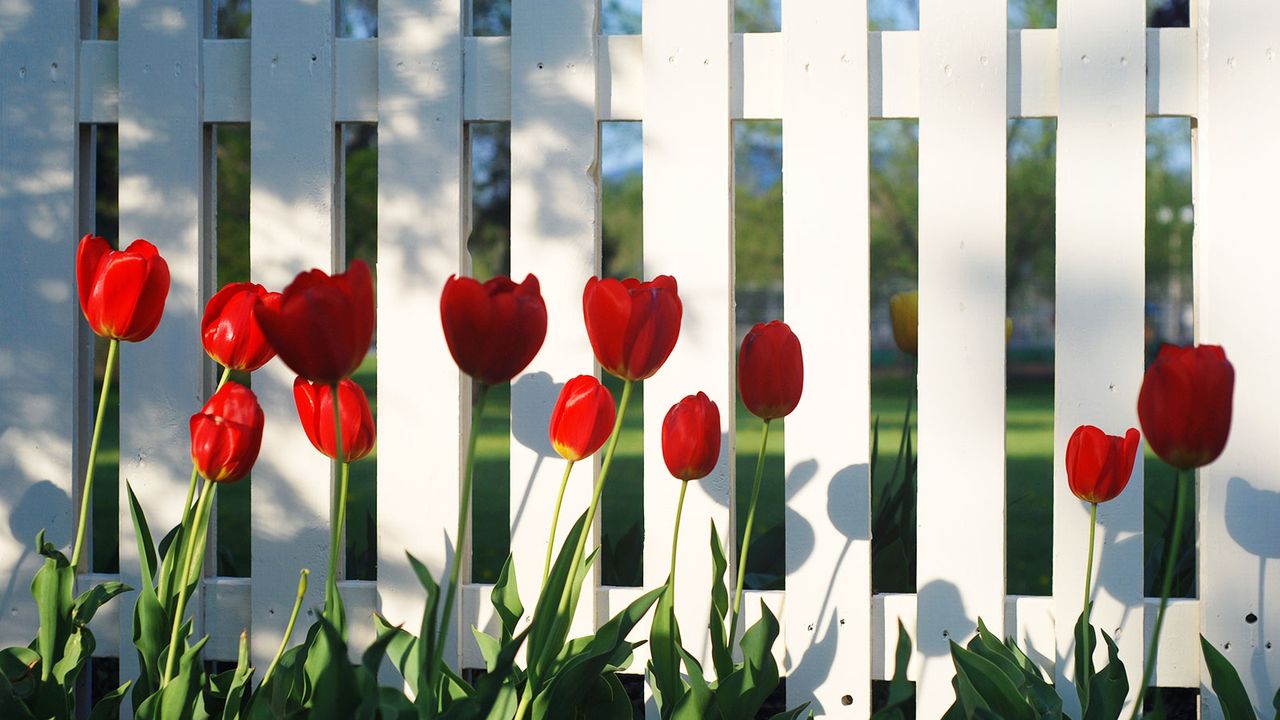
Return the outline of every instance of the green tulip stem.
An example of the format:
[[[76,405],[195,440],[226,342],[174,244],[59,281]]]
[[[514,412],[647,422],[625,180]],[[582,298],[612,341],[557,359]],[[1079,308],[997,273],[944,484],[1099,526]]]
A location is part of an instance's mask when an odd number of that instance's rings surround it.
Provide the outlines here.
[[[1140,713],[1154,666],[1164,617],[1172,587],[1174,573],[1180,546],[1180,542],[1183,529],[1183,512],[1187,502],[1186,493],[1188,486],[1194,487],[1194,471],[1190,471],[1185,478],[1183,470],[1177,470],[1175,478],[1176,487],[1173,514],[1173,529],[1165,565],[1160,604],[1157,613],[1151,642],[1143,669],[1142,678],[1138,687],[1138,697],[1129,720],[1136,720]]]
[[[261,688],[266,686],[288,645],[307,589],[308,583],[309,569],[301,569],[296,597],[285,632],[278,650],[266,671],[259,686]]]
[[[178,591],[177,606],[172,620],[167,659],[160,686],[162,689],[172,679],[178,657],[181,653],[178,647],[180,630],[182,625],[186,607],[193,585],[201,571],[205,544],[204,540],[207,534],[211,504],[219,484],[210,482],[205,484],[200,494],[195,513],[195,524],[191,529],[189,541],[185,543],[181,580]]]
[[[188,491],[183,507],[182,526],[187,528],[192,513],[194,509],[193,503],[197,489],[198,470],[193,463],[193,467],[189,483]],[[215,393],[223,387],[229,379],[232,371],[230,367],[224,367],[218,384],[215,389]]]
[[[1082,641],[1083,649],[1083,656],[1086,661],[1085,668],[1089,667],[1089,662],[1091,658],[1090,638],[1091,632],[1089,619],[1090,613],[1091,584],[1095,545],[1098,503],[1091,503],[1090,522],[1086,570],[1084,581],[1084,594],[1082,610],[1083,616]],[[1076,677],[1077,686],[1082,688],[1086,700],[1084,704],[1087,705],[1089,682],[1089,677]]]
[[[449,581],[440,622],[439,638],[434,647],[428,671],[432,676],[436,675],[442,661],[445,643],[452,623],[451,616],[460,579],[460,570],[463,563],[463,551],[466,545],[467,524],[470,517],[470,507],[472,496],[476,450],[480,426],[490,386],[480,382],[472,413],[457,525],[454,548],[454,556],[451,564]],[[435,688],[419,688],[419,692],[433,692]]]
[[[556,534],[557,527],[564,494],[575,460],[568,460],[559,489],[554,511],[543,570],[542,582],[544,586],[549,574],[549,570]]]
[[[73,569],[78,567],[88,523],[88,515],[91,499],[97,453],[105,414],[105,410],[117,357],[119,340],[110,339],[103,383],[98,404],[83,487],[78,525],[70,564]]]
[[[331,528],[330,551],[327,570],[324,616],[337,626],[339,621],[334,615],[338,606],[337,574],[338,570],[337,563],[343,536],[343,528],[345,521],[349,479],[349,463],[345,462],[339,404],[339,385],[335,382],[331,387],[335,434],[335,461],[341,466],[339,482],[335,487],[335,494],[331,507]]]
[[[728,647],[732,647],[736,635],[747,562],[756,510],[760,491],[771,419],[764,419],[762,429],[760,446],[741,550],[737,570],[736,588],[732,607],[728,639]]]
[[[666,592],[670,595],[670,601],[674,608],[674,593],[676,574],[676,564],[678,543],[681,521],[682,512],[689,481],[682,481],[676,510],[671,552],[671,559],[670,568]]]

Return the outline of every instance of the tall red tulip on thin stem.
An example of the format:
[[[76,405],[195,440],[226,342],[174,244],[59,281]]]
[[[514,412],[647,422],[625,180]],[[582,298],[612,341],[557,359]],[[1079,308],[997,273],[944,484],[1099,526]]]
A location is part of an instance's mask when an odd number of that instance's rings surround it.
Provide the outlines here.
[[[610,391],[592,375],[580,375],[568,381],[563,388],[553,409],[549,425],[549,435],[553,448],[567,461],[556,501],[544,564],[543,584],[547,579],[564,493],[575,462],[596,453],[608,438],[616,419],[614,400]]]
[[[731,646],[736,635],[741,600],[754,519],[760,490],[771,421],[790,414],[798,404],[803,390],[803,360],[800,342],[788,325],[780,321],[756,324],[746,335],[740,347],[738,362],[738,379],[739,391],[747,409],[762,420],[761,441],[737,571],[737,583],[731,611],[728,641]]]
[[[263,305],[278,311],[284,296],[280,293],[267,291],[261,284],[243,282],[227,284],[212,297],[206,305],[201,324],[202,346],[213,359],[228,370],[253,372],[269,362],[276,354],[263,332],[255,316],[258,307]]]
[[[149,338],[160,322],[170,285],[168,265],[151,242],[137,238],[126,250],[116,251],[100,236],[88,234],[81,239],[77,250],[76,275],[79,302],[84,315],[94,333],[109,340],[105,374],[98,405],[82,493],[81,505],[70,565],[77,568],[83,547],[93,483],[97,452],[104,416],[104,410],[113,376],[120,341],[139,342]]]
[[[173,677],[179,653],[180,632],[191,587],[201,571],[213,500],[219,485],[233,483],[247,475],[257,458],[260,449],[264,425],[264,413],[251,389],[234,382],[228,382],[213,395],[200,411],[190,417],[191,457],[199,473],[208,481],[201,491],[194,515],[194,524],[185,527],[181,566],[182,572],[178,593],[176,610],[171,621],[169,651],[160,687],[165,686]]]
[[[546,337],[547,314],[538,279],[531,274],[519,285],[503,275],[482,283],[470,277],[451,276],[446,282],[441,295],[440,308],[442,327],[449,350],[459,368],[479,383],[469,436],[456,538],[464,538],[469,517],[478,429],[490,386],[508,382],[523,370],[536,355]],[[461,564],[457,555],[463,543],[459,542],[453,560],[441,618],[449,618],[455,601]],[[447,619],[442,625],[428,669],[434,678],[441,662],[450,624]],[[435,683],[433,678],[418,692],[435,693]]]
[[[286,287],[278,304],[265,303],[255,306],[253,314],[271,347],[288,367],[311,382],[325,384],[336,392],[339,382],[348,377],[360,366],[372,342],[375,320],[375,305],[371,272],[363,261],[355,260],[345,272],[330,275],[317,269],[302,272]],[[330,509],[331,536],[324,616],[342,633],[345,629],[345,613],[336,583],[338,546],[343,535],[349,480],[341,441],[340,392],[333,406],[333,422],[337,439],[336,458],[343,468]]]
[[[1130,718],[1136,718],[1153,669],[1183,529],[1183,508],[1188,504],[1187,493],[1194,490],[1194,469],[1209,464],[1219,456],[1225,447],[1230,431],[1235,376],[1234,369],[1221,346],[1209,345],[1180,347],[1165,344],[1146,371],[1140,391],[1137,406],[1140,423],[1152,450],[1163,460],[1177,469],[1175,502],[1173,510],[1173,531],[1166,557],[1160,604],[1139,690],[1140,698]]]
[[[1084,583],[1083,620],[1083,658],[1091,658],[1089,642],[1091,632],[1089,622],[1092,572],[1098,504],[1115,498],[1124,490],[1131,476],[1140,444],[1140,435],[1137,429],[1129,428],[1123,437],[1108,435],[1093,425],[1081,425],[1071,435],[1064,455],[1069,486],[1075,496],[1091,505],[1089,543]],[[1089,678],[1078,677],[1076,686],[1083,691],[1082,697],[1087,698]]]

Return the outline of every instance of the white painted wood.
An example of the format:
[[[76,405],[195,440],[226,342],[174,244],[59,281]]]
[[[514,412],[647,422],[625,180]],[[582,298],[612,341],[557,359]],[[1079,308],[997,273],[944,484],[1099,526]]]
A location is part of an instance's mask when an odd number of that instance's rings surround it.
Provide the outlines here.
[[[391,622],[419,626],[425,595],[403,553],[411,552],[439,578],[447,578],[449,550],[456,545],[458,500],[471,401],[470,383],[464,382],[446,346],[440,326],[439,299],[446,279],[465,269],[465,218],[468,202],[461,95],[463,14],[457,2],[420,3],[415,0],[380,0],[379,78],[378,291],[378,369],[380,386],[399,389],[379,395],[378,484],[378,584],[381,609]],[[448,659],[456,664],[459,638],[467,626],[453,626]],[[432,403],[403,388],[431,388]]]
[[[808,702],[815,713],[828,717],[867,718],[870,714],[871,569],[870,564],[870,346],[869,189],[866,3],[837,0],[792,0],[783,6],[785,37],[783,128],[784,273],[786,320],[800,340],[805,360],[805,392],[794,412],[786,418],[786,585],[793,590],[787,609],[787,706]]]
[[[1275,168],[1280,161],[1280,131],[1275,122],[1280,106],[1280,5],[1262,0],[1200,0],[1197,20],[1200,46],[1199,119],[1196,132],[1195,220],[1194,264],[1198,343],[1221,344],[1236,369],[1232,432],[1222,457],[1199,472],[1199,592],[1201,599],[1200,631],[1237,667],[1256,710],[1268,717],[1280,680],[1280,653],[1274,649],[1280,630],[1280,537],[1275,520],[1280,516],[1280,460],[1275,453],[1275,409],[1280,401],[1280,387],[1270,361],[1280,344],[1280,328],[1249,321],[1280,309],[1280,300],[1267,290],[1275,276],[1267,271],[1280,257],[1274,239],[1279,228],[1274,210]],[[1201,683],[1201,718],[1222,717],[1205,671]]]
[[[251,128],[250,254],[252,280],[281,291],[299,272],[315,267],[330,272],[335,268],[334,229],[335,130],[334,121],[334,0],[311,3],[268,3],[255,6],[251,50]],[[292,394],[293,373],[278,360],[255,373],[253,385],[267,417],[261,454],[253,472],[251,541],[253,589],[251,611],[251,659],[255,666],[266,667],[278,647],[297,591],[297,572],[304,567],[312,572],[304,608],[322,607],[329,547],[331,490],[331,462],[310,445],[298,422]]]
[[[1073,623],[1081,612],[1088,546],[1090,506],[1071,494],[1064,457],[1070,435],[1082,424],[1096,425],[1108,434],[1123,436],[1128,427],[1137,427],[1136,402],[1144,361],[1146,117],[1144,68],[1137,60],[1146,56],[1146,5],[1140,0],[1072,0],[1059,6],[1060,81],[1058,130],[1056,241],[1053,587],[1057,632],[1056,683],[1067,715],[1081,714],[1075,689]],[[1131,689],[1137,687],[1142,674],[1143,648],[1140,615],[1130,612],[1143,601],[1143,472],[1140,458],[1127,488],[1118,498],[1099,506],[1091,623],[1116,637]],[[1100,663],[1106,659],[1100,636],[1093,653]],[[1128,708],[1139,695],[1131,691]]]
[[[203,77],[204,115],[206,122],[227,123],[249,121],[250,115],[251,40],[245,39],[206,39],[203,43]]]
[[[0,592],[0,645],[27,645],[35,637],[36,609],[28,588],[42,561],[33,548],[37,532],[47,528],[47,539],[70,554],[87,451],[86,421],[94,405],[91,378],[77,377],[83,345],[77,341],[83,321],[77,298],[75,259],[80,234],[79,203],[93,199],[78,197],[79,130],[76,115],[79,22],[75,0],[62,0],[36,6],[19,3],[0,3],[0,177],[0,246],[6,259],[0,268],[0,408],[0,478],[0,554],[4,585]]]
[[[137,588],[142,581],[126,486],[131,486],[147,516],[153,537],[161,538],[180,520],[191,471],[189,418],[204,402],[204,352],[199,342],[199,323],[210,289],[204,279],[213,266],[204,264],[211,238],[203,237],[205,202],[204,132],[201,124],[200,61],[203,15],[199,5],[178,0],[140,0],[120,7],[119,210],[121,248],[136,238],[150,239],[168,263],[171,285],[162,321],[153,336],[141,343],[120,344],[120,457],[119,551],[123,582]],[[121,597],[122,637],[129,637],[135,593]],[[121,658],[122,677],[133,677],[137,670],[136,653],[126,652]],[[197,612],[195,619],[197,636],[203,624]]]
[[[679,595],[676,610],[686,648],[710,668],[706,628],[710,602],[711,558],[707,548],[711,521],[715,522],[722,538],[734,538],[731,516],[736,354],[733,311],[732,138],[729,120],[731,3],[719,0],[692,5],[681,0],[651,0],[643,5],[644,43],[643,209],[645,277],[668,273],[677,279],[684,316],[679,340],[664,367],[645,384],[644,586],[662,585],[670,568],[670,542],[680,481],[670,477],[661,452],[661,423],[670,406],[685,396],[702,390],[718,405],[725,437],[716,469],[688,490],[678,553]],[[730,539],[726,555],[734,565],[737,554]]]
[[[583,321],[582,292],[588,278],[600,272],[598,132],[596,117],[596,35],[598,28],[598,3],[594,0],[542,0],[513,3],[511,50],[511,276],[518,283],[531,273],[538,277],[548,313],[545,344],[526,370],[511,383],[510,497],[511,549],[522,596],[535,599],[540,585],[552,514],[566,463],[553,449],[547,436],[551,413],[563,383],[575,376],[594,372],[594,358]],[[592,494],[594,461],[576,463],[565,494],[555,547],[559,548],[577,516],[588,507]],[[596,623],[593,588],[600,582],[600,562],[596,562],[582,594],[572,628],[572,635],[588,635]],[[598,514],[592,546],[600,543]]]
[[[967,643],[981,617],[990,627],[1003,627],[1005,572],[1005,341],[1006,95],[1007,5],[1001,0],[982,0],[960,5],[948,0],[924,0],[921,4],[919,223],[919,340],[918,563],[919,625],[917,642],[925,658],[917,688],[917,712],[920,717],[940,717],[954,700],[949,642]]]

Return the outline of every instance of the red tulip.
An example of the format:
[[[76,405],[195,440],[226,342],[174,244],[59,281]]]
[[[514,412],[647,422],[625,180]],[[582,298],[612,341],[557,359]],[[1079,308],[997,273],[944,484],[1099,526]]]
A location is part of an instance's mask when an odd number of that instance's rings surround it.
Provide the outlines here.
[[[302,272],[286,287],[278,304],[264,304],[257,307],[254,314],[268,343],[290,369],[311,381],[332,385],[354,372],[363,360],[372,342],[375,310],[372,280],[369,268],[363,261],[355,260],[346,272],[330,276],[318,269]]]
[[[83,312],[95,334],[111,339],[136,342],[144,340],[154,332],[161,319],[170,284],[168,265],[151,242],[138,238],[123,251],[112,250],[106,240],[96,235],[88,234],[81,239],[77,254],[77,280],[79,300]]]
[[[687,396],[672,407],[664,418],[661,437],[663,454],[666,465],[673,476],[684,481],[702,479],[714,469],[719,457],[721,437],[719,410],[703,391],[694,395]]]
[[[576,461],[595,453],[601,447],[611,434],[616,418],[614,399],[610,391],[594,377],[589,375],[580,375],[567,382],[559,395],[550,420],[549,433],[552,444],[556,451],[567,460]]]
[[[1181,469],[1191,469],[1208,464],[1220,455],[1227,441],[1231,421],[1234,383],[1234,369],[1220,346],[1183,347],[1164,345],[1144,376],[1138,399],[1138,415],[1142,428],[1153,451],[1168,464]]]
[[[537,278],[531,274],[519,285],[506,276],[495,277],[482,284],[474,278],[451,276],[446,283],[440,299],[441,318],[447,344],[456,363],[463,372],[486,385],[505,384],[525,368],[537,354],[545,338],[547,326],[547,314]]]
[[[244,282],[228,284],[213,296],[206,305],[201,326],[203,347],[216,362],[231,369],[249,372],[259,369],[275,356],[275,352],[267,341],[254,315],[256,307],[263,304],[278,309],[283,297],[280,293],[268,292],[261,284]]]
[[[1137,429],[1129,428],[1124,437],[1108,435],[1093,425],[1081,425],[1073,433],[1069,440],[1066,451],[1066,465],[1068,481],[1071,491],[1081,500],[1092,503],[1106,502],[1116,497],[1124,490],[1131,476],[1140,443],[1140,435]]]
[[[745,336],[741,345],[738,360],[738,385],[744,405],[754,415],[766,420],[783,417],[791,413],[799,402],[803,387],[803,362],[800,342],[789,326],[779,320],[766,323],[757,323]]]
[[[248,388],[235,382],[228,382],[211,397],[201,411],[190,417],[191,449],[193,462],[202,476],[211,482],[230,483],[243,478],[251,469],[258,455],[263,434],[264,414],[253,392]]]
[[[645,283],[631,277],[625,280],[590,278],[582,295],[587,334],[597,359],[605,370],[625,380],[642,380],[652,376],[668,358],[679,336],[682,309],[675,278],[663,275]]]
[[[325,384],[308,382],[304,377],[298,377],[294,384],[294,397],[302,427],[313,446],[328,457],[337,459],[331,386]],[[339,382],[339,410],[342,433],[343,461],[354,462],[366,457],[374,447],[376,436],[374,423],[366,395],[361,387],[349,378]]]

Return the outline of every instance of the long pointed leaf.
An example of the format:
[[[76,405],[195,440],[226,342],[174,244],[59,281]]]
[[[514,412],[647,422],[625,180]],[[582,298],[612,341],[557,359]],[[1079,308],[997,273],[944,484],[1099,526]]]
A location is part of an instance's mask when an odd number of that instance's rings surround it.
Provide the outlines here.
[[[1237,672],[1228,659],[1223,655],[1202,635],[1200,639],[1203,656],[1210,675],[1213,691],[1218,697],[1225,720],[1258,720],[1255,711]]]

